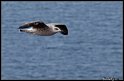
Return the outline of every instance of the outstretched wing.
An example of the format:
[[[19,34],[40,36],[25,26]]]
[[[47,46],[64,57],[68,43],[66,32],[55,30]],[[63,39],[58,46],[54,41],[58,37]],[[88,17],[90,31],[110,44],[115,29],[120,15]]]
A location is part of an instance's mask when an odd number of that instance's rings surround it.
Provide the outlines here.
[[[48,27],[44,22],[40,21],[33,21],[35,22],[30,22],[26,23],[18,28],[20,29],[32,27],[35,28],[47,28]]]

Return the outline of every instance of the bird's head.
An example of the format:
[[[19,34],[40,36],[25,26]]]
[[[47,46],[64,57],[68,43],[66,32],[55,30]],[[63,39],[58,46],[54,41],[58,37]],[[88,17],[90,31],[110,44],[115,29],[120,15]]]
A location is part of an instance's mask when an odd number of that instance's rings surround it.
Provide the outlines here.
[[[61,34],[66,35],[68,35],[68,30],[66,26],[66,25],[59,24],[57,25],[56,23],[55,27],[59,29],[58,30]]]
[[[53,31],[57,33],[57,32],[61,32],[62,30],[61,29],[57,27],[53,27]]]

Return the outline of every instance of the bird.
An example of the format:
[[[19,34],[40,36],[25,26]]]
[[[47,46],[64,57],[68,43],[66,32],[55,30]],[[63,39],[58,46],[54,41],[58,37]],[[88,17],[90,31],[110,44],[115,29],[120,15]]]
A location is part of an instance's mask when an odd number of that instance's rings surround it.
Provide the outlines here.
[[[33,21],[26,23],[22,25],[18,28],[20,31],[20,32],[24,32],[36,35],[43,36],[49,36],[53,35],[57,33],[61,33],[63,35],[68,35],[68,30],[65,24],[59,23],[50,23],[46,24],[42,21],[41,20],[39,21]]]

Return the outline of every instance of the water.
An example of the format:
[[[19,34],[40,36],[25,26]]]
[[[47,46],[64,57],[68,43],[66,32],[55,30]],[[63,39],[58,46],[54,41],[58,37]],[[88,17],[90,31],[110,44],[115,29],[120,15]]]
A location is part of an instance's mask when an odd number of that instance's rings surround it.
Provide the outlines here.
[[[96,1],[91,2],[81,1],[77,2],[73,1],[67,2],[69,1],[51,1],[53,2],[47,1],[48,2],[43,1],[37,2],[39,1],[24,2],[26,1],[15,1],[7,2],[2,1],[2,26],[1,30],[2,42],[2,79],[5,80],[40,80],[57,79],[68,80],[72,79],[79,80],[81,79],[86,80],[92,79],[96,80],[101,79],[104,77],[113,77],[117,79],[123,79],[123,68],[122,39],[122,35],[123,7],[122,9],[123,3],[118,1],[108,2],[94,2]],[[62,34],[58,33],[52,36],[38,36],[20,32],[17,28],[21,25],[26,22],[34,21],[37,20],[41,20],[47,23],[64,23],[67,25],[69,32],[69,36],[63,36]]]

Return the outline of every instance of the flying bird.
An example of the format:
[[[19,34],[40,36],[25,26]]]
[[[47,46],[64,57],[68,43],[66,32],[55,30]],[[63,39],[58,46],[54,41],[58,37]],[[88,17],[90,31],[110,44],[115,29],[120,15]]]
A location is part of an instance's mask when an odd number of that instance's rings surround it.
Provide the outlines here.
[[[24,32],[33,34],[43,36],[50,36],[55,34],[59,32],[60,33],[64,35],[68,35],[68,30],[65,24],[57,23],[51,23],[45,24],[44,22],[40,21],[32,21],[34,22],[29,22],[24,24],[18,28],[21,32]]]

